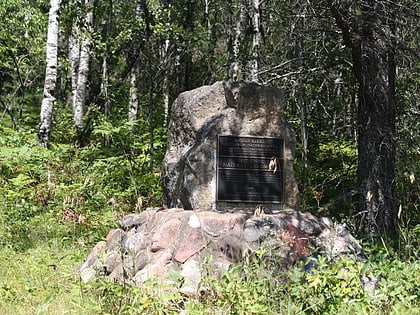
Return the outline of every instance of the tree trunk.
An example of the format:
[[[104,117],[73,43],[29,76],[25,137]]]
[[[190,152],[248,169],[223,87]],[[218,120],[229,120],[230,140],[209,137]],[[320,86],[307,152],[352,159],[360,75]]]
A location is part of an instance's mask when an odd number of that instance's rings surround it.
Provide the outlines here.
[[[45,147],[49,147],[53,108],[55,100],[55,96],[54,96],[57,78],[58,52],[58,30],[59,26],[58,22],[59,16],[59,11],[61,0],[51,0],[51,5],[49,14],[47,40],[46,55],[46,68],[43,98],[41,105],[39,130],[38,131],[38,135],[41,145]]]
[[[300,121],[301,143],[302,147],[301,152],[301,156],[303,164],[302,167],[302,173],[301,178],[302,176],[301,187],[303,193],[306,189],[308,181],[308,166],[309,168],[308,161],[308,143],[309,135],[308,137],[307,118],[307,105],[305,101],[302,96],[303,92],[298,90],[299,95],[297,101],[297,106],[300,112]]]
[[[397,222],[395,170],[396,131],[395,126],[396,113],[395,92],[395,79],[396,67],[394,59],[395,49],[395,23],[397,6],[397,2],[383,2],[375,0],[362,0],[361,5],[361,16],[351,16],[349,12],[342,10],[335,1],[329,1],[330,7],[337,24],[342,30],[345,44],[352,49],[353,63],[353,71],[359,83],[359,99],[357,119],[358,133],[358,153],[359,157],[357,174],[358,180],[358,200],[357,209],[362,231],[373,239],[379,234],[397,237]]]
[[[108,58],[106,53],[104,57],[103,55],[102,70],[102,71],[101,94],[104,100],[104,115],[106,120],[109,120],[111,115],[111,100],[109,96],[109,88],[108,90],[109,84],[108,61]]]
[[[190,39],[187,40],[189,41],[185,43],[186,47],[186,51],[183,56],[184,72],[184,76],[183,89],[184,91],[192,89],[193,85],[192,78],[193,65],[192,60],[192,53],[190,49]],[[194,33],[194,1],[188,0],[185,4],[185,13],[184,30],[190,34]]]
[[[170,72],[171,68],[170,63],[170,53],[171,41],[169,35],[167,35],[162,51],[164,67],[163,89],[162,90],[163,95],[164,117],[164,126],[167,127],[168,123],[169,110],[170,104],[169,105],[170,99],[169,95],[170,93]],[[171,21],[171,11],[172,7],[170,3],[167,3],[166,5],[168,9],[165,26],[169,29]]]
[[[260,0],[251,0],[251,18],[252,32],[253,38],[251,50],[250,71],[250,81],[258,82],[258,75],[259,65],[260,53],[261,31],[260,27],[261,23],[260,8]]]
[[[170,67],[169,54],[170,40],[166,38],[165,42],[164,53],[164,63],[165,71],[163,81],[163,95],[164,117],[164,126],[166,127],[168,124],[169,108],[170,104],[169,106],[170,80]]]
[[[226,75],[227,79],[231,79],[231,72],[230,70],[233,59],[233,32],[234,34],[233,25],[233,5],[232,0],[228,0],[226,4],[226,10],[227,14],[225,26],[226,40],[226,52],[227,56],[226,71]]]
[[[356,67],[360,69],[358,120],[358,150],[359,154],[358,173],[358,186],[360,190],[358,209],[361,219],[361,223],[365,233],[372,236],[379,232],[393,236],[397,234],[396,218],[395,173],[394,167],[395,163],[396,134],[395,125],[396,110],[395,97],[395,76],[396,66],[394,60],[395,38],[395,10],[392,3],[368,0],[363,4],[364,21],[362,31],[362,41],[360,65]]]
[[[84,107],[86,102],[87,86],[89,70],[90,54],[90,41],[88,32],[91,28],[93,20],[93,0],[85,0],[85,7],[87,8],[87,12],[85,18],[85,27],[87,31],[83,34],[83,38],[80,42],[80,55],[77,76],[76,90],[75,90],[73,102],[74,128],[79,135],[83,132],[84,124],[83,120],[84,112]]]
[[[138,96],[137,79],[139,72],[139,66],[137,61],[135,61],[133,66],[130,71],[130,79],[129,98],[128,119],[131,123],[132,122],[136,121],[138,117],[139,105]]]
[[[110,61],[110,55],[113,53],[109,51],[109,43],[112,39],[111,31],[113,27],[113,17],[114,13],[113,0],[108,1],[107,17],[106,22],[103,27],[102,31],[106,39],[102,59],[102,72],[101,91],[101,95],[103,99],[103,109],[106,121],[111,118],[111,108],[112,104],[110,95],[109,90],[109,70],[108,65]],[[105,141],[108,142],[108,140]]]
[[[79,41],[77,37],[73,35],[70,35],[68,41],[69,48],[68,51],[68,57],[70,62],[71,68],[71,74],[70,72],[71,80],[71,92],[66,103],[73,106],[73,101],[75,97],[77,89],[78,73],[79,64],[80,58],[80,46]]]
[[[138,119],[138,115],[140,108],[138,97],[138,77],[140,73],[140,64],[141,46],[139,43],[135,43],[133,48],[133,52],[134,52],[131,56],[133,63],[130,70],[130,82],[129,93],[128,116],[128,121],[132,123]],[[135,16],[137,20],[145,19],[146,4],[141,1],[137,1],[135,9]],[[134,124],[129,128],[133,131]]]
[[[243,0],[238,0],[237,5],[236,23],[235,30],[234,34],[235,34],[233,42],[233,60],[231,68],[231,73],[230,77],[232,81],[238,81],[242,79],[241,71],[240,56],[240,48],[242,39],[242,35],[244,31],[245,12],[246,8],[245,4],[244,4]]]

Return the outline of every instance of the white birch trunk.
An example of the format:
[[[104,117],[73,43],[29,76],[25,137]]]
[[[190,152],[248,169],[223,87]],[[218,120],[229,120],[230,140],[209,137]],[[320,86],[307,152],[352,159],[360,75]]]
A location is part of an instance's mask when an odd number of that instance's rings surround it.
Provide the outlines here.
[[[101,89],[101,93],[104,99],[104,114],[106,119],[109,119],[111,114],[111,102],[109,96],[109,92],[108,88],[109,86],[108,65],[107,58],[106,54],[103,58],[102,67],[102,76]]]
[[[259,11],[260,1],[258,0],[251,0],[251,20],[253,31],[253,40],[251,50],[250,73],[250,80],[256,82],[258,81],[259,59],[259,50],[261,39],[260,18],[260,9]]]
[[[61,0],[51,0],[51,5],[49,14],[47,38],[46,53],[46,67],[43,97],[41,105],[39,130],[38,131],[38,136],[42,146],[49,147],[53,108],[55,100],[54,94],[55,92],[57,78],[58,54],[58,47],[59,11]]]
[[[73,102],[74,128],[79,132],[83,130],[84,126],[83,118],[84,114],[84,106],[86,101],[87,87],[88,75],[89,71],[90,53],[90,42],[89,35],[85,33],[82,38],[80,45],[80,54],[76,88],[74,95]],[[91,27],[93,20],[93,0],[85,0],[85,5],[87,8],[87,12],[85,18],[85,25],[88,33]]]
[[[207,27],[207,42],[210,43],[211,37],[211,33],[212,29],[211,25],[210,16],[209,10],[210,0],[205,0],[205,16]]]
[[[68,57],[70,61],[71,67],[71,89],[70,100],[67,101],[72,104],[75,97],[77,89],[78,72],[80,57],[80,42],[77,36],[71,35],[70,34],[68,42],[69,48],[68,53]]]
[[[135,122],[133,121],[137,120],[139,108],[138,96],[137,79],[139,71],[139,66],[137,60],[130,71],[130,81],[129,98],[128,119],[131,122]]]
[[[135,122],[138,118],[139,107],[138,94],[138,76],[140,71],[138,58],[137,55],[139,47],[136,47],[135,50],[136,50],[134,55],[135,61],[130,71],[130,82],[129,93],[128,116],[128,122]],[[136,5],[135,11],[135,15],[136,19],[141,19],[144,14],[141,1],[138,1]]]
[[[164,117],[164,126],[167,126],[168,122],[169,110],[169,102],[170,80],[170,62],[169,53],[171,43],[169,37],[169,36],[165,39],[165,44],[163,48],[163,56],[165,71],[164,70],[163,89],[163,95]],[[169,29],[170,26],[171,20],[170,11],[171,13],[171,5],[169,2],[168,7],[168,11],[166,25]]]
[[[164,56],[164,62],[166,70],[164,75],[163,84],[163,96],[164,116],[164,126],[167,126],[168,121],[169,109],[169,92],[170,88],[169,77],[169,49],[170,43],[169,39],[165,39]]]
[[[238,4],[237,13],[236,19],[235,34],[233,42],[233,62],[231,68],[231,78],[233,81],[237,81],[241,80],[240,58],[239,54],[244,25],[246,6],[245,8],[244,0],[238,0]]]

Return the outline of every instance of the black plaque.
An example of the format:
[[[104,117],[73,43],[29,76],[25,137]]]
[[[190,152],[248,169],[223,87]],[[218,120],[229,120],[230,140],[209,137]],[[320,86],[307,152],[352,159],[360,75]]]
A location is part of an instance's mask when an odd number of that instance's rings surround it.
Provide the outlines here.
[[[283,203],[283,164],[284,140],[277,138],[255,137],[218,136],[217,161],[217,201],[238,202]]]

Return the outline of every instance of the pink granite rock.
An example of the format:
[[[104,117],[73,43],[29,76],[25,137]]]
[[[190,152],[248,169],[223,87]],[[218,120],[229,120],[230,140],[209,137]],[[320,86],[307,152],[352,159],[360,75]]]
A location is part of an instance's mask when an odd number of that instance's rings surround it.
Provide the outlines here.
[[[198,252],[206,246],[209,242],[203,235],[202,231],[198,229],[191,229],[185,236],[179,245],[175,254],[174,259],[179,262],[183,263],[189,258]]]
[[[125,233],[122,229],[116,229],[109,232],[106,239],[106,245],[109,250],[119,251],[124,240],[126,234]]]
[[[304,258],[308,257],[311,253],[309,238],[307,234],[302,231],[291,224],[288,224],[281,233],[281,238],[284,243],[293,249],[296,254],[299,258]]]
[[[178,235],[181,222],[179,219],[171,219],[168,221],[163,223],[153,235],[152,239],[151,252],[155,252],[159,250],[166,249],[170,247]]]

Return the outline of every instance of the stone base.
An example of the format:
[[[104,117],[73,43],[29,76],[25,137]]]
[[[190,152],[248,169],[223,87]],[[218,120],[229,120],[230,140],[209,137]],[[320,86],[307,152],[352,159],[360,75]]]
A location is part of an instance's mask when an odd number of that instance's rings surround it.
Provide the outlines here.
[[[214,276],[220,276],[232,264],[240,262],[243,258],[257,250],[266,250],[267,254],[280,266],[287,268],[300,260],[304,260],[311,256],[313,251],[322,252],[334,256],[351,253],[353,257],[362,251],[356,240],[340,225],[335,225],[327,218],[318,218],[310,214],[297,211],[282,211],[276,214],[239,212],[189,211],[176,208],[174,209],[150,209],[138,214],[128,214],[119,223],[120,227],[109,232],[105,240],[97,244],[80,268],[81,279],[86,282],[97,276],[107,276],[114,281],[129,282],[138,285],[151,278],[157,279],[163,283],[169,283],[187,294],[196,294],[200,289],[200,282],[203,275],[210,270]],[[171,277],[172,271],[184,278],[182,282]]]

